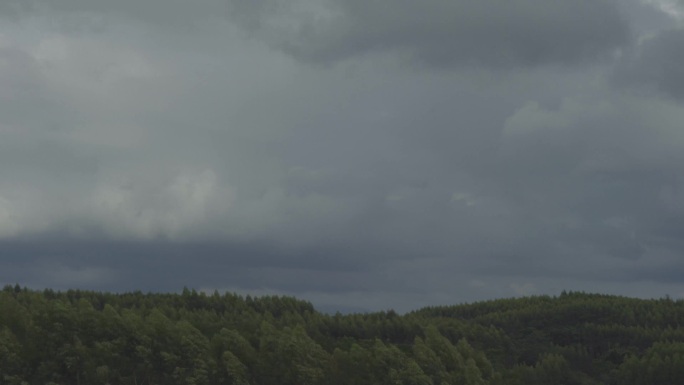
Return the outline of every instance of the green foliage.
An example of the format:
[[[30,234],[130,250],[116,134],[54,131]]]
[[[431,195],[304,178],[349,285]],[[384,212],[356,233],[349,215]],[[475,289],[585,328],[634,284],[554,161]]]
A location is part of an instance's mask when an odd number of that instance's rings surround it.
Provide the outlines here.
[[[621,384],[630,385],[640,385],[644,384],[653,385],[660,385],[679,384],[684,383],[684,343],[680,342],[656,342],[640,357],[632,355],[624,361],[617,372],[616,376]]]
[[[243,297],[233,294],[207,294],[184,288],[182,294],[114,294],[72,290],[65,292],[27,290],[15,285],[0,290],[0,385],[86,384],[101,385],[227,385],[323,385],[445,385],[454,384],[477,385],[667,385],[684,383],[684,329],[679,325],[684,316],[684,302],[669,300],[643,300],[583,293],[564,293],[558,297],[547,296],[497,300],[457,306],[425,308],[402,316],[392,311],[366,314],[327,315],[316,312],[311,304],[288,297]]]

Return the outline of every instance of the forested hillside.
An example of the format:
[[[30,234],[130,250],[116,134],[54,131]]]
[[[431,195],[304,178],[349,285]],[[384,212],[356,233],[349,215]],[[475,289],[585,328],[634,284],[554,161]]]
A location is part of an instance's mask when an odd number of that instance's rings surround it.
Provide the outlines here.
[[[131,384],[135,385],[212,384],[292,385],[335,384],[477,385],[488,384],[600,384],[631,385],[684,384],[684,332],[679,320],[684,320],[684,302],[667,299],[647,300],[579,293],[490,301],[464,305],[426,308],[402,316],[391,311],[367,314],[328,315],[317,312],[311,304],[288,297],[243,297],[232,294],[207,294],[185,289],[182,294],[116,294],[82,291],[34,291],[9,285],[0,292],[0,384]]]

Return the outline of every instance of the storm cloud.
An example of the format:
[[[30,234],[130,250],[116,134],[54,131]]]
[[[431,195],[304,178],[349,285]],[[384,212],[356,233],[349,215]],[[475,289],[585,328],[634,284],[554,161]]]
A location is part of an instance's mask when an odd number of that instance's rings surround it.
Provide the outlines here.
[[[684,142],[682,96],[680,4],[666,1],[352,1],[124,1],[0,1],[0,284],[24,284],[34,288],[175,291],[188,287],[244,293],[297,295],[329,310],[413,309],[421,306],[531,294],[555,294],[565,289],[643,296],[684,296],[684,284],[677,273],[684,269]]]

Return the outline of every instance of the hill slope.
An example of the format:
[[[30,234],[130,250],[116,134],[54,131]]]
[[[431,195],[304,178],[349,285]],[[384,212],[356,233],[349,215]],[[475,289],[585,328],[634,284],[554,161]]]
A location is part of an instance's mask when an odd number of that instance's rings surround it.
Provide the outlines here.
[[[546,296],[497,300],[455,306],[429,307],[401,316],[391,311],[367,314],[327,315],[317,312],[310,303],[287,297],[243,297],[232,294],[207,294],[185,289],[182,294],[104,293],[81,291],[35,291],[9,286],[0,291],[0,384],[250,384],[254,385],[289,384],[408,384],[415,385],[470,384],[627,384],[684,384],[684,331],[679,322],[684,319],[684,302],[667,299],[643,300],[594,294],[564,293],[558,297]]]

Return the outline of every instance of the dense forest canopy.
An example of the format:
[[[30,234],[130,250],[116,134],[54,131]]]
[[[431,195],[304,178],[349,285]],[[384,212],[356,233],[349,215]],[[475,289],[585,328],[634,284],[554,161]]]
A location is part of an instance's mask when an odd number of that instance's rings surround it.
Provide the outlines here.
[[[486,385],[575,384],[599,385],[684,384],[684,331],[679,322],[684,319],[684,302],[669,299],[649,300],[572,292],[555,297],[543,296],[498,300],[453,306],[429,307],[403,315],[390,311],[363,314],[333,315],[318,313],[310,303],[289,297],[245,297],[234,294],[208,294],[185,288],[181,294],[107,293],[71,290],[64,292],[31,290],[17,286],[6,286],[0,293],[0,384],[98,384],[167,385],[180,384],[303,385],[326,384]]]

